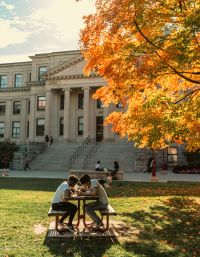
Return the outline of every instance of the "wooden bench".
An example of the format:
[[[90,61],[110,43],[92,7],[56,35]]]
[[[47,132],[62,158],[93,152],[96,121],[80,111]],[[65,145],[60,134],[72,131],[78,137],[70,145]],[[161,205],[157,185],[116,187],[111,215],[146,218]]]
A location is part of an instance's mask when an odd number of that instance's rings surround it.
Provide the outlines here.
[[[107,179],[107,176],[110,175],[111,172],[109,171],[100,171],[84,170],[69,170],[69,174],[72,175],[78,176],[76,177],[79,178],[84,174],[88,174],[89,175],[91,179]],[[115,175],[116,179],[119,180],[123,180],[124,174],[124,172],[122,171],[118,171]]]
[[[56,211],[52,209],[52,208],[51,206],[48,212],[48,216],[51,217],[49,216],[54,216],[55,218],[55,228],[58,232],[59,231],[58,226],[59,217],[64,215],[66,213],[63,211]]]
[[[109,228],[109,216],[113,216],[117,215],[117,213],[110,204],[109,204],[107,208],[108,209],[102,210],[99,211],[101,215],[102,219],[101,217],[102,223],[105,216],[106,218],[106,224],[105,224],[103,229],[101,229],[102,232],[107,231]],[[56,211],[52,209],[52,208],[51,206],[48,212],[48,215],[49,217],[54,216],[55,218],[55,229],[59,232],[61,231],[58,229],[58,225],[59,217],[64,215],[66,213],[63,211]]]
[[[102,210],[99,211],[102,217],[102,223],[105,215],[106,219],[106,225],[104,225],[104,228],[100,230],[103,232],[108,230],[109,228],[109,216],[116,216],[117,214],[117,213],[114,209],[109,203],[107,208],[108,209]]]

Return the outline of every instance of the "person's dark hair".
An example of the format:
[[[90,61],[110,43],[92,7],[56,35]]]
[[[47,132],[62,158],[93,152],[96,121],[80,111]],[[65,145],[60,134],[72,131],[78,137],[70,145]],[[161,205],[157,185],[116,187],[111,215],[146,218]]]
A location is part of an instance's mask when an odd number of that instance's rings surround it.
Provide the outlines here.
[[[100,161],[97,161],[98,164],[100,164]]]
[[[83,183],[83,185],[89,182],[90,182],[90,176],[87,174],[85,174],[81,176],[79,180],[82,185]]]
[[[70,177],[69,175],[68,181],[69,183],[72,182],[76,184],[78,182],[78,178],[76,176],[72,175]]]

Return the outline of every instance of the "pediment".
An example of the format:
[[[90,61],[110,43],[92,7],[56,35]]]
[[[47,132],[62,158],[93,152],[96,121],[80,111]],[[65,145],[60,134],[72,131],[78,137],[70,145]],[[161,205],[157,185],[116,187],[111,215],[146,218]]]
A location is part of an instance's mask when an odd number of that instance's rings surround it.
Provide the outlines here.
[[[47,72],[44,77],[45,77],[46,80],[55,80],[59,79],[76,78],[85,77],[83,71],[85,65],[85,61],[83,57],[81,55],[78,57],[76,57],[69,60],[57,66],[53,69]],[[93,74],[92,74],[91,76],[97,76]]]

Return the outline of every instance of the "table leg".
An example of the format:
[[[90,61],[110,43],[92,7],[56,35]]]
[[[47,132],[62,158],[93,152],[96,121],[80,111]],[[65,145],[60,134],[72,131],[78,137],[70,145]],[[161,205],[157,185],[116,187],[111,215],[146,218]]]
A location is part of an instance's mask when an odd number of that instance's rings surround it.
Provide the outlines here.
[[[90,229],[91,229],[90,225],[93,223],[94,222],[92,222],[88,224],[86,223],[86,219],[85,206],[86,201],[87,200],[83,199],[83,216],[82,214],[83,220],[83,224],[85,228]]]
[[[80,223],[80,219],[83,217],[80,215],[80,200],[78,200],[78,208],[77,213],[78,211],[77,216],[77,222],[75,226],[77,229]]]

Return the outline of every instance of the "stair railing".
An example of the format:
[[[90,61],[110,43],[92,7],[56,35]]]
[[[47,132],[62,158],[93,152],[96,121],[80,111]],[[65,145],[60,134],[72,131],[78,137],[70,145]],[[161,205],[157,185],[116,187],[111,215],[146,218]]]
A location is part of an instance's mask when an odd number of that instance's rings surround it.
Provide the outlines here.
[[[85,150],[87,146],[90,142],[90,139],[87,138],[76,150],[70,158],[68,164],[68,169],[72,169],[71,168],[75,161]]]
[[[92,146],[90,150],[84,159],[82,168],[85,170],[87,166],[89,161],[92,157],[97,151],[97,150],[102,144],[102,142],[95,142],[93,146]]]

